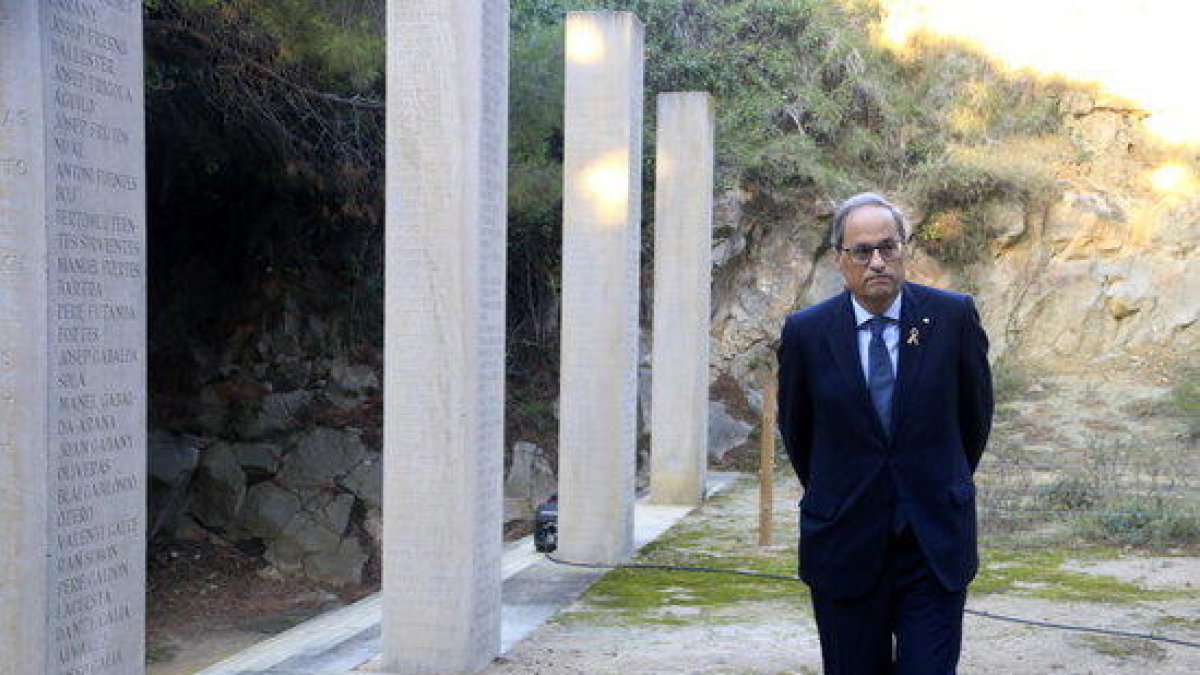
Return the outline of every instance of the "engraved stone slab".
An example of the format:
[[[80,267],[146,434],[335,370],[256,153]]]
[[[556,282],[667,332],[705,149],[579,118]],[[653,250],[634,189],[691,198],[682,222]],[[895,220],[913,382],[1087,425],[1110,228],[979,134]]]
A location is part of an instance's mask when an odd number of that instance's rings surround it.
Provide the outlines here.
[[[560,552],[566,559],[614,564],[627,558],[632,549],[636,428],[643,80],[643,25],[629,12],[569,12],[566,23],[565,123],[563,219],[559,506]]]
[[[499,653],[503,452],[508,32],[508,6],[505,0],[391,0],[388,4],[388,109],[383,580],[383,669],[398,673],[466,673],[481,669]]]
[[[657,103],[657,137],[656,160],[652,411],[651,498],[654,503],[694,505],[703,500],[707,463],[708,374],[715,120],[712,98],[705,92],[660,93]]]
[[[144,673],[145,515],[145,245],[141,6],[137,0],[0,0],[0,422],[0,518],[6,529],[0,566],[0,651],[14,672],[70,674]]]

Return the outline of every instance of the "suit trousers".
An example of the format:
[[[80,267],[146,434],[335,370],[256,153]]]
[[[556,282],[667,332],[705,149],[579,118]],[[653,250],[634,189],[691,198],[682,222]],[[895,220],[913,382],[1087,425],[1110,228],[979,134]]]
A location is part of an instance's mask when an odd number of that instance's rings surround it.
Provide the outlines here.
[[[812,600],[821,646],[825,675],[955,675],[960,652],[966,591],[952,592],[945,590],[930,569],[910,526],[891,536],[885,568],[874,588],[864,596],[848,600],[831,598],[813,590]]]

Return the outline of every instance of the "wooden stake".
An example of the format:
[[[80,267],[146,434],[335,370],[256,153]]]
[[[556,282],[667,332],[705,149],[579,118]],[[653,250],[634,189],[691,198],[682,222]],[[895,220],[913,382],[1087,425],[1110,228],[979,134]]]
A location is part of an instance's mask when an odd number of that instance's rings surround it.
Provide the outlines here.
[[[760,455],[759,533],[758,546],[763,547],[771,545],[772,537],[773,503],[773,483],[775,448],[776,404],[776,377],[774,367],[768,367],[763,383],[762,416]]]

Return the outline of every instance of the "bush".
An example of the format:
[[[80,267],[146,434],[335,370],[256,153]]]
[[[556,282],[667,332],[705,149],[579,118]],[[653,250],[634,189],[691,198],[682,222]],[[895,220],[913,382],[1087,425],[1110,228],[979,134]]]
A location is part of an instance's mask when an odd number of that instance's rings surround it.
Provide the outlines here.
[[[1048,164],[1010,148],[981,147],[968,149],[959,147],[917,167],[910,181],[912,198],[927,215],[914,234],[937,259],[962,267],[982,259],[988,250],[989,244],[999,233],[992,221],[991,205],[1001,203],[1017,203],[1029,208],[1047,202],[1056,192],[1056,182]]]
[[[1059,511],[1076,511],[1088,509],[1096,505],[1099,500],[1099,495],[1094,484],[1081,476],[1070,475],[1061,477],[1052,484],[1042,488],[1038,499],[1047,509]]]
[[[1200,544],[1200,508],[1197,504],[1161,497],[1142,497],[1115,500],[1107,503],[1097,512],[1082,521],[1082,535],[1119,545],[1162,547],[1176,547]]]
[[[1183,375],[1175,385],[1172,392],[1172,403],[1187,425],[1189,435],[1193,438],[1200,437],[1200,368],[1191,368],[1184,371]]]
[[[1056,181],[1049,165],[1010,148],[994,146],[952,148],[939,157],[918,167],[909,181],[915,200],[928,212],[937,212],[995,201],[1019,202],[1028,204],[1043,201],[1056,192]]]

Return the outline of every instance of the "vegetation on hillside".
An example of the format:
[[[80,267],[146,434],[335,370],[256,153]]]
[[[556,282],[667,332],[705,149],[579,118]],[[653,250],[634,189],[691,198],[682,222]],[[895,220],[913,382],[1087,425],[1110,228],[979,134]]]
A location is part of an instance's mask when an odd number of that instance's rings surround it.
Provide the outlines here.
[[[553,443],[552,402],[556,386],[561,196],[563,19],[567,9],[631,10],[644,21],[646,32],[646,161],[644,199],[652,204],[654,97],[663,91],[706,90],[715,96],[718,113],[718,189],[743,188],[766,214],[789,215],[799,203],[836,199],[867,187],[903,193],[929,216],[922,240],[966,264],[979,255],[988,234],[975,208],[999,198],[1039,199],[1049,180],[1044,170],[983,149],[1057,133],[1059,85],[1002,73],[981,57],[952,45],[929,42],[905,57],[885,50],[875,41],[880,9],[868,0],[512,0],[508,312],[509,434]],[[384,6],[379,0],[146,0],[146,23],[152,334],[156,387],[173,386],[162,377],[190,367],[189,344],[198,341],[217,347],[245,320],[266,315],[286,299],[338,326],[338,340],[327,348],[377,360],[382,329]]]

